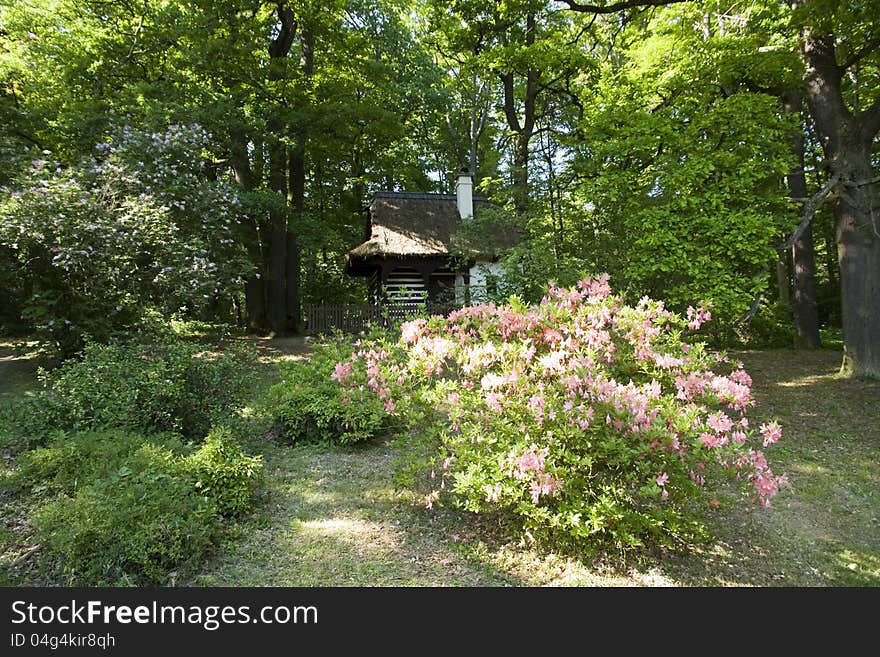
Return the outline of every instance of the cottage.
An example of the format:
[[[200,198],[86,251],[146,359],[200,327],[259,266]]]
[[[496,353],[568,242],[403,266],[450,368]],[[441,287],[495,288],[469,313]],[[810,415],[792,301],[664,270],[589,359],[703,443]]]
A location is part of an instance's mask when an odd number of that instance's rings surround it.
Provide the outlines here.
[[[503,274],[497,259],[516,242],[516,234],[509,229],[485,220],[486,211],[493,207],[485,197],[473,195],[473,180],[468,172],[462,172],[457,177],[456,194],[377,192],[369,204],[365,242],[347,253],[345,270],[349,275],[369,277],[372,302],[380,304],[425,304],[429,310],[444,312],[454,307],[487,300]]]

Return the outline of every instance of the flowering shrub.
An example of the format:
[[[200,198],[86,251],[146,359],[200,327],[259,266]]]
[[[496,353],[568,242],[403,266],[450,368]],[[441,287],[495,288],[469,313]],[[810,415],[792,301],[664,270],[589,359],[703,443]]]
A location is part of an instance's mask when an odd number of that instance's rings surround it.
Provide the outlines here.
[[[672,544],[699,526],[697,513],[715,477],[730,472],[748,501],[767,505],[787,479],[772,472],[761,449],[779,440],[782,431],[774,422],[753,429],[748,420],[751,379],[741,365],[681,339],[684,332],[698,330],[712,315],[704,308],[689,309],[686,319],[667,311],[662,302],[643,297],[633,308],[611,293],[607,276],[584,280],[571,290],[552,287],[538,306],[529,308],[513,298],[508,306],[483,305],[456,310],[447,317],[420,318],[402,325],[398,343],[390,349],[362,348],[336,367],[334,377],[344,391],[369,389],[387,412],[409,422],[410,430],[399,438],[407,451],[407,473],[426,472],[425,505],[430,507],[448,497],[475,512],[502,511],[518,515],[530,537],[538,532],[562,537],[607,539],[619,546],[641,545],[648,541]]]
[[[215,178],[206,152],[214,145],[211,137],[201,126],[170,126],[163,132],[151,133],[124,127],[113,141],[97,145],[94,155],[65,167],[48,153],[24,166],[12,189],[0,188],[0,255],[5,263],[3,277],[16,282],[14,302],[24,321],[64,357],[82,349],[86,335],[100,342],[129,331],[141,322],[145,309],[154,308],[167,315],[184,307],[195,311],[232,296],[251,269],[237,232],[246,215],[233,181]]]
[[[384,383],[380,385],[377,380],[384,380],[377,362],[387,362],[388,352],[380,343],[392,348],[386,337],[376,334],[370,344],[380,350],[365,349],[360,341],[353,345],[348,338],[338,336],[316,346],[308,363],[288,362],[281,365],[283,381],[270,389],[266,403],[269,415],[273,417],[276,425],[286,439],[297,442],[322,442],[346,445],[364,441],[374,437],[387,427],[394,407]],[[364,367],[356,373],[351,366],[357,361]],[[347,382],[343,389],[337,382],[343,380]]]

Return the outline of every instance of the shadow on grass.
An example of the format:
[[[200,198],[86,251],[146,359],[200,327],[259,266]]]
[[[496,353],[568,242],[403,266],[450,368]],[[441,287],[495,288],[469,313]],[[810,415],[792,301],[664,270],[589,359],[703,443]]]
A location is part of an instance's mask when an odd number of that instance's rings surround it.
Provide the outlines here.
[[[781,492],[770,509],[743,510],[731,509],[713,516],[712,521],[718,540],[704,553],[681,559],[666,568],[685,584],[714,585],[735,584],[805,586],[880,586],[880,382],[838,378],[841,353],[826,351],[804,352],[778,350],[739,354],[754,380],[753,391],[757,404],[751,415],[753,424],[777,418],[783,426],[783,439],[766,452],[774,471],[788,474],[792,487]]]
[[[35,354],[26,351],[20,345],[0,342],[0,401],[17,397],[38,389],[39,385],[36,379],[38,364]]]

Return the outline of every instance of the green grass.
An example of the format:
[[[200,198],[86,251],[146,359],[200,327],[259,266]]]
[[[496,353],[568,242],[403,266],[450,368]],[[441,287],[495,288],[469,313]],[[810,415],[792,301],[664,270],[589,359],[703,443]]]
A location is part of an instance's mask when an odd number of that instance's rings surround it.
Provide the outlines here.
[[[38,388],[38,383],[36,379],[37,363],[33,346],[26,343],[0,342],[0,403],[26,394]]]
[[[263,453],[269,488],[260,512],[240,523],[215,556],[188,585],[204,586],[879,586],[880,577],[880,383],[838,378],[840,354],[834,351],[803,352],[772,350],[739,353],[753,377],[757,404],[751,413],[752,424],[776,418],[784,427],[784,439],[766,451],[774,471],[787,473],[793,485],[774,499],[772,508],[745,509],[728,507],[713,510],[707,518],[717,538],[685,555],[669,553],[589,556],[557,553],[525,542],[498,518],[481,518],[451,509],[426,510],[410,492],[396,489],[391,480],[393,451],[387,439],[349,449],[279,444],[271,434],[252,438],[251,451]],[[7,509],[0,541],[8,546],[0,557],[0,567],[8,565],[26,550],[26,510]],[[306,358],[309,345],[302,340],[257,340],[265,367],[265,386],[277,380],[272,363],[284,358]],[[0,377],[0,396],[12,397],[33,387],[33,367],[21,361],[14,378]]]

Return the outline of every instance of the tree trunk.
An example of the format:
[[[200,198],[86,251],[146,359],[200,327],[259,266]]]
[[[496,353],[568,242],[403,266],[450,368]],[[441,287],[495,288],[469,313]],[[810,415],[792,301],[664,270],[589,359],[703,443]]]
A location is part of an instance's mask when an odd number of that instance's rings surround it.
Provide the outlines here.
[[[299,332],[301,320],[300,295],[300,266],[301,260],[300,247],[295,227],[287,232],[287,261],[286,265],[287,289],[287,320],[289,330],[295,333]],[[297,135],[297,143],[291,150],[289,164],[290,185],[288,199],[294,221],[297,225],[302,217],[304,206],[305,184],[305,147],[306,135],[302,132]]]
[[[287,166],[286,149],[282,143],[273,143],[269,149],[269,188],[281,197],[276,200],[270,210],[270,226],[267,265],[268,275],[266,283],[267,289],[268,316],[270,328],[277,335],[284,335],[287,331],[287,232],[288,214],[286,210],[287,189],[286,172]],[[270,132],[277,135],[281,126],[273,119],[266,123]]]
[[[262,241],[264,235],[268,234],[268,225],[264,218],[249,217],[244,226],[246,233],[246,246],[251,260],[256,270],[245,282],[245,297],[246,325],[249,332],[265,332],[268,328],[268,319],[266,315],[266,288],[265,284],[266,266],[266,256]],[[252,191],[258,186],[260,172],[252,168],[248,152],[249,139],[243,131],[233,129],[231,133],[231,146],[230,158],[236,180],[245,191]]]
[[[288,191],[287,184],[287,150],[282,140],[285,135],[286,127],[278,115],[282,108],[278,107],[267,122],[269,166],[268,179],[270,189],[278,195],[270,210],[266,284],[267,314],[270,328],[277,335],[285,335],[288,330],[287,282],[288,219],[287,204]],[[283,2],[277,2],[277,12],[280,29],[268,48],[270,59],[268,78],[274,81],[283,79],[285,72],[284,59],[288,56],[294,40],[297,26],[292,10]]]
[[[819,330],[818,309],[815,280],[816,268],[812,226],[808,226],[792,247],[792,255],[794,270],[794,302],[793,307],[796,333],[795,346],[799,348],[812,349],[821,348],[821,339]]]
[[[538,88],[539,71],[529,67],[526,74],[526,85],[523,103],[523,119],[521,123],[517,111],[513,71],[501,75],[504,95],[503,108],[508,127],[514,134],[513,165],[511,171],[514,205],[517,216],[522,216],[528,211],[529,203],[529,146],[535,130],[535,110]],[[526,18],[526,31],[525,42],[528,47],[535,44],[536,19],[535,14],[530,12]]]
[[[779,303],[787,309],[791,311],[790,275],[788,259],[786,253],[781,253],[777,259],[776,268],[776,277]]]
[[[299,333],[301,322],[300,281],[300,270],[301,256],[297,233],[288,226],[286,252],[286,293],[287,329],[295,333]],[[288,202],[293,214],[293,218],[297,223],[302,217],[304,208],[306,169],[306,146],[308,135],[304,129],[297,129],[295,146],[290,151]],[[314,71],[314,43],[313,34],[310,29],[303,27],[300,33],[300,66],[307,79],[312,78]]]
[[[878,218],[880,211],[876,206],[872,185],[861,183],[874,177],[870,163],[870,144],[857,145],[852,143],[837,161],[837,172],[845,172],[850,183],[845,186],[835,207],[842,307],[842,319],[844,338],[844,360],[841,370],[854,375],[880,379],[880,236],[878,232]]]
[[[795,327],[795,347],[813,349],[821,347],[817,306],[815,276],[816,270],[812,223],[806,228],[798,240],[792,245],[792,262],[794,270],[794,302],[792,307]],[[798,130],[791,140],[791,146],[797,169],[786,177],[791,198],[804,198],[808,196],[805,172],[804,137],[802,130]],[[803,98],[801,92],[788,92],[781,95],[785,113],[801,115],[803,104]]]
[[[803,46],[803,53],[806,65],[806,85],[808,105],[821,141],[829,174],[840,177],[836,191],[834,211],[840,276],[842,320],[844,337],[844,356],[842,370],[855,376],[880,378],[880,231],[878,227],[876,182],[871,162],[871,146],[880,126],[880,101],[860,114],[853,114],[846,105],[842,92],[842,81],[845,70],[837,61],[834,36],[830,34],[813,34],[808,31]]]
[[[245,281],[245,301],[248,331],[254,333],[260,333],[266,330],[268,326],[266,314],[266,291],[263,277],[256,275],[252,275]]]

